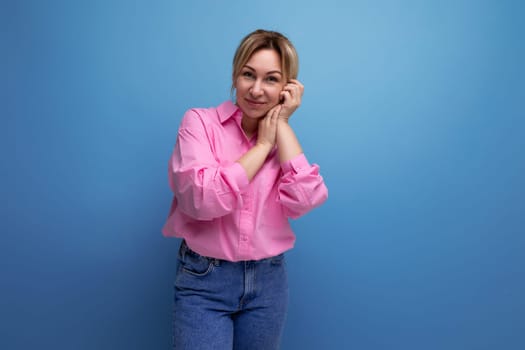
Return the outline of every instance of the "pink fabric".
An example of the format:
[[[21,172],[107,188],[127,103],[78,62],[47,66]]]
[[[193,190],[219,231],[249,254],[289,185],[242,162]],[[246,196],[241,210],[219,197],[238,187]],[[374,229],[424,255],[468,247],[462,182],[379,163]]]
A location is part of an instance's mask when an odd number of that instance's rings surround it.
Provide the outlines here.
[[[169,181],[174,197],[167,221],[162,230],[164,235],[184,238],[191,249],[202,255],[232,261],[257,260],[277,255],[293,247],[295,240],[288,218],[297,218],[325,201],[329,195],[317,165],[310,165],[303,153],[290,161],[280,164],[276,148],[271,152],[262,168],[250,183],[243,167],[236,161],[255,144],[257,136],[249,141],[241,128],[242,112],[232,102],[228,101],[215,108],[203,109],[192,109],[186,112],[180,126],[177,141],[169,163]]]

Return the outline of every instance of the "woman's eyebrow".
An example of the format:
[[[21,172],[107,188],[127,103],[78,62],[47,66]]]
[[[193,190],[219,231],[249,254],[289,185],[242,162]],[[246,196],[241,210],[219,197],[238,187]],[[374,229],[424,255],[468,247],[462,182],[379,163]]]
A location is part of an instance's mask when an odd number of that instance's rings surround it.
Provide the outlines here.
[[[274,71],[270,71],[265,74],[272,74],[276,73],[282,75],[283,75],[281,71],[277,70],[272,70]],[[248,65],[243,66],[255,72],[256,70],[252,67]]]

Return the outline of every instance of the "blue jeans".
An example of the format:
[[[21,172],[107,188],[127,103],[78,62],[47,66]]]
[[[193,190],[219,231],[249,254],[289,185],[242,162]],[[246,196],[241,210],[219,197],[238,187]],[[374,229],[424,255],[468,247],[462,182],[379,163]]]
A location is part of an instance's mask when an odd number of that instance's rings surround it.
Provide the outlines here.
[[[270,350],[279,348],[282,333],[286,315],[288,300],[288,283],[285,263],[283,254],[275,257],[256,261],[231,262],[202,256],[192,251],[183,240],[179,252],[179,263],[175,283],[174,328],[174,350],[199,350],[203,349],[227,350]]]

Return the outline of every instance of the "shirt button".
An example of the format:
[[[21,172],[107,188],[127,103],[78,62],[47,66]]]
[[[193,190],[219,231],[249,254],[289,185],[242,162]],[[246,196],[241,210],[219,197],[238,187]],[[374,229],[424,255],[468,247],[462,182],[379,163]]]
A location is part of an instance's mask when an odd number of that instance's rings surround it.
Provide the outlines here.
[[[248,237],[246,235],[242,235],[241,238],[242,241],[247,242],[248,241]]]

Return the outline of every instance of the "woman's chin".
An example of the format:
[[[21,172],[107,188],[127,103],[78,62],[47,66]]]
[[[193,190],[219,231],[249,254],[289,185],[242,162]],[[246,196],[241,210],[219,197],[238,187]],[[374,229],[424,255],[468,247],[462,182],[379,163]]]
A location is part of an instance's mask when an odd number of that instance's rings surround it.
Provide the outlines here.
[[[243,109],[243,115],[251,119],[260,119],[266,116],[266,115],[269,110],[251,110],[249,109],[245,111]]]

